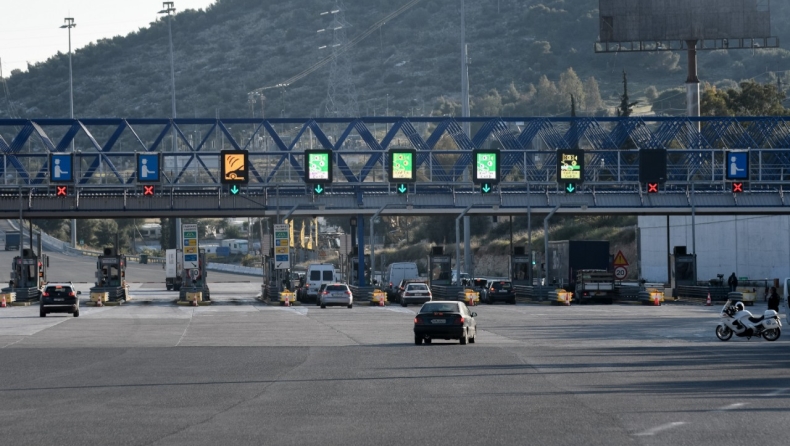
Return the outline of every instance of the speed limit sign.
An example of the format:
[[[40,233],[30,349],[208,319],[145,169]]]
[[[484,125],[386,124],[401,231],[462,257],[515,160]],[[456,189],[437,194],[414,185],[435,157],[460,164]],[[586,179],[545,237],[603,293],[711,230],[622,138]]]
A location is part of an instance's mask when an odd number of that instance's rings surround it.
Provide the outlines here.
[[[620,266],[615,268],[614,273],[616,279],[620,280],[624,279],[627,275],[628,272],[626,268],[622,266]]]

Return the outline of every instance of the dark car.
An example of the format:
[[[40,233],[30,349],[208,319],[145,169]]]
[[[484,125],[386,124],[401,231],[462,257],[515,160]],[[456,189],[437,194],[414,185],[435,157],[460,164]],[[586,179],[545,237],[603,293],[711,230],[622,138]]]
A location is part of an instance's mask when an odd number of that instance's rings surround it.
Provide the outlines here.
[[[487,304],[492,304],[498,301],[503,301],[510,304],[515,304],[516,294],[511,281],[489,281],[484,300]]]
[[[50,283],[45,287],[40,300],[40,317],[45,317],[49,313],[70,313],[75,317],[79,317],[79,300],[77,296],[82,293],[75,290],[74,286],[70,283]]]
[[[463,302],[447,301],[432,301],[424,304],[414,319],[414,326],[415,344],[420,345],[423,341],[427,344],[431,343],[433,339],[443,339],[447,340],[456,339],[460,340],[460,344],[474,343],[476,339],[476,313],[471,313]]]

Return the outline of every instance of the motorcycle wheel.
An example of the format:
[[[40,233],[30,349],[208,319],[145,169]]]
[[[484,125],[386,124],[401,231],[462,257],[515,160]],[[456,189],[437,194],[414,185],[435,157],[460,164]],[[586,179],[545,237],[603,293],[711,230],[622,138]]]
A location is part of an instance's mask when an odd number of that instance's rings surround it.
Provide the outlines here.
[[[722,341],[728,341],[732,336],[733,332],[729,327],[723,326],[717,326],[716,331],[716,337]]]
[[[763,332],[762,334],[765,340],[768,341],[776,341],[780,336],[781,332],[779,328],[773,328],[775,329],[770,329]]]

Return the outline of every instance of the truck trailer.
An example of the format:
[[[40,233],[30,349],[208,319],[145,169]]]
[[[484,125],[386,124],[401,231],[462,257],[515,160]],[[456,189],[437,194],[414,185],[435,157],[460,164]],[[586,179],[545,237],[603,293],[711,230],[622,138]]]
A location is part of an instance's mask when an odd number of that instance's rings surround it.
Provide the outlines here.
[[[167,291],[172,290],[179,291],[183,282],[183,262],[181,249],[167,249],[166,252],[165,265],[166,285]]]
[[[610,303],[616,293],[608,241],[555,241],[548,244],[549,249],[546,268],[547,272],[547,284],[552,285],[573,293],[578,302],[582,302],[587,298]]]

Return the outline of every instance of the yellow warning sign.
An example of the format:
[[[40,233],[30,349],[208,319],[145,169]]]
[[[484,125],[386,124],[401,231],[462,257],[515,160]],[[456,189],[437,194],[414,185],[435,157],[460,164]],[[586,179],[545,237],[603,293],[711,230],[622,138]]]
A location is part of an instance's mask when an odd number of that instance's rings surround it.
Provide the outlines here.
[[[222,182],[226,184],[231,183],[248,183],[248,156],[247,151],[227,150],[221,152],[222,162]]]
[[[287,247],[275,247],[275,254],[289,254],[289,248]]]
[[[198,252],[198,248],[195,246],[185,246],[183,251],[185,255],[186,254],[197,254]]]
[[[622,252],[623,251],[618,251],[617,255],[615,257],[613,264],[615,267],[622,266],[628,266],[629,264],[626,259]]]
[[[276,240],[278,246],[286,246],[286,248],[289,244],[289,243],[288,239],[280,239]]]

